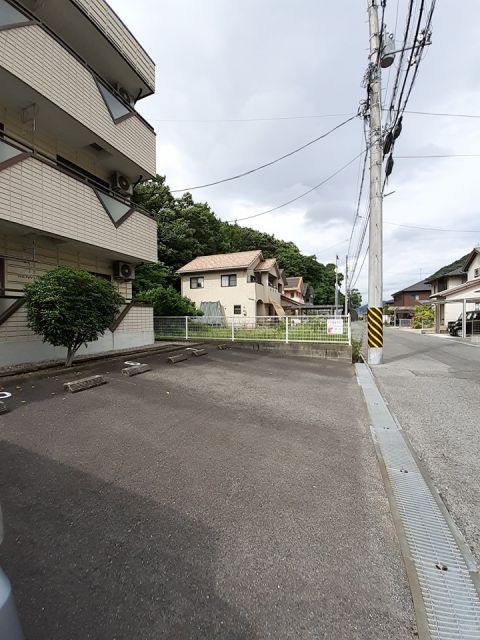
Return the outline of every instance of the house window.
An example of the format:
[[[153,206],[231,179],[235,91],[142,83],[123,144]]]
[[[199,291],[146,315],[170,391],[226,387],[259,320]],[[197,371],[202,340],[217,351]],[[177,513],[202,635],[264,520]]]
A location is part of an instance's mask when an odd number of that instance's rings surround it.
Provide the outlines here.
[[[202,276],[198,277],[191,277],[190,280],[190,287],[191,289],[195,289],[204,288],[204,278],[205,277]]]
[[[480,276],[480,268],[475,268],[474,271],[474,276],[475,278]]]
[[[420,300],[420,298],[419,294],[417,294],[415,295],[415,299],[416,301]]]
[[[234,305],[234,314],[237,315],[241,314],[241,305]]]
[[[221,286],[224,287],[230,287],[237,286],[237,278],[236,274],[231,274],[233,275],[222,275],[221,278]]]

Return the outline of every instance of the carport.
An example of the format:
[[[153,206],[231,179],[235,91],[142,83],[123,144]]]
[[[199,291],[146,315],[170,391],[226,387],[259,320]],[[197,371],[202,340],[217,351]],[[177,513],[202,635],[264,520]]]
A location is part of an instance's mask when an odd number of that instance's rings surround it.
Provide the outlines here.
[[[467,311],[467,304],[474,304],[476,308],[472,310],[480,310],[480,295],[466,298],[460,298],[449,300],[440,295],[436,295],[437,300],[432,300],[431,304],[435,306],[435,331],[440,334],[440,315],[437,308],[441,305],[450,304],[462,304],[462,334],[464,337],[468,337],[466,333]]]

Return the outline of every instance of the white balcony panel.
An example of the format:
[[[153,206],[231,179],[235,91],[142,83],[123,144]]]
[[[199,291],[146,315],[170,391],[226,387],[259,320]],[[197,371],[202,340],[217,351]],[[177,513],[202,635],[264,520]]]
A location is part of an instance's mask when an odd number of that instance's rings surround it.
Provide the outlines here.
[[[146,174],[155,175],[155,134],[135,115],[115,124],[102,97],[91,73],[64,48],[38,25],[29,25],[15,29],[0,31],[0,65],[90,130],[112,147],[137,164]],[[86,145],[91,141],[85,140]]]
[[[105,249],[130,259],[141,261],[157,261],[156,221],[135,210],[117,229],[109,217],[92,188],[48,165],[32,158],[28,158],[0,172],[0,219],[32,228],[44,233],[67,238]]]
[[[118,49],[143,78],[153,91],[155,85],[155,64],[121,20],[103,0],[73,0],[76,5],[87,15],[104,34]]]

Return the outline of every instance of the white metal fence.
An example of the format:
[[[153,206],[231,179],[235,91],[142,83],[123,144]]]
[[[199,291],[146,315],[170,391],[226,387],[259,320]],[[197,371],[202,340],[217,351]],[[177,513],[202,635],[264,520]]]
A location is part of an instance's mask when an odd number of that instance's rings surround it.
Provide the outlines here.
[[[255,318],[240,316],[227,317],[187,316],[176,317],[160,316],[154,316],[154,327],[156,339],[208,340],[209,339],[231,341],[274,341],[287,343],[294,342],[335,343],[351,344],[351,335],[350,316],[313,316],[260,316]]]

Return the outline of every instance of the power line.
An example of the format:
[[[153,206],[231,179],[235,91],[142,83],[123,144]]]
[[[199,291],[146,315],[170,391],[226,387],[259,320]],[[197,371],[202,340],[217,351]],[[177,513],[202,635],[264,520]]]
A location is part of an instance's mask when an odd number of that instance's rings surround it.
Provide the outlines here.
[[[406,110],[403,112],[410,114],[418,115],[433,116],[451,117],[470,118],[480,118],[480,114],[466,114],[454,113],[432,112],[407,110]]]
[[[186,188],[178,189],[172,189],[171,193],[185,192],[208,187],[235,180],[246,176],[270,166],[284,159],[293,155],[319,141],[350,122],[358,116],[355,115],[350,117],[323,134],[295,149],[287,153],[276,159],[252,169],[246,171],[227,178],[204,184]]]
[[[321,182],[298,196],[286,202],[265,211],[252,215],[240,218],[231,219],[226,221],[235,223],[240,221],[247,220],[259,217],[280,209],[304,197],[314,191],[328,182],[356,161],[366,151],[362,149],[362,152],[358,154],[348,162],[326,178]]]
[[[360,267],[360,268],[356,277],[355,280],[351,286],[349,290],[350,292],[353,288],[354,289],[361,274],[365,263],[365,261],[369,251],[369,246],[368,244]]]
[[[234,123],[257,122],[282,121],[310,119],[317,119],[333,117],[342,117],[356,115],[351,113],[333,113],[329,114],[320,114],[306,115],[262,117],[244,118],[207,119],[187,119],[149,118],[150,121],[154,122],[177,123]]]
[[[395,156],[395,159],[403,159],[424,158],[457,158],[476,157],[480,157],[480,154],[434,154],[430,155],[407,155]]]
[[[421,226],[411,225],[384,220],[384,224],[405,228],[421,230],[428,231],[432,231],[454,233],[480,233],[480,229],[473,230],[461,229],[454,229],[431,227],[427,227]]]

